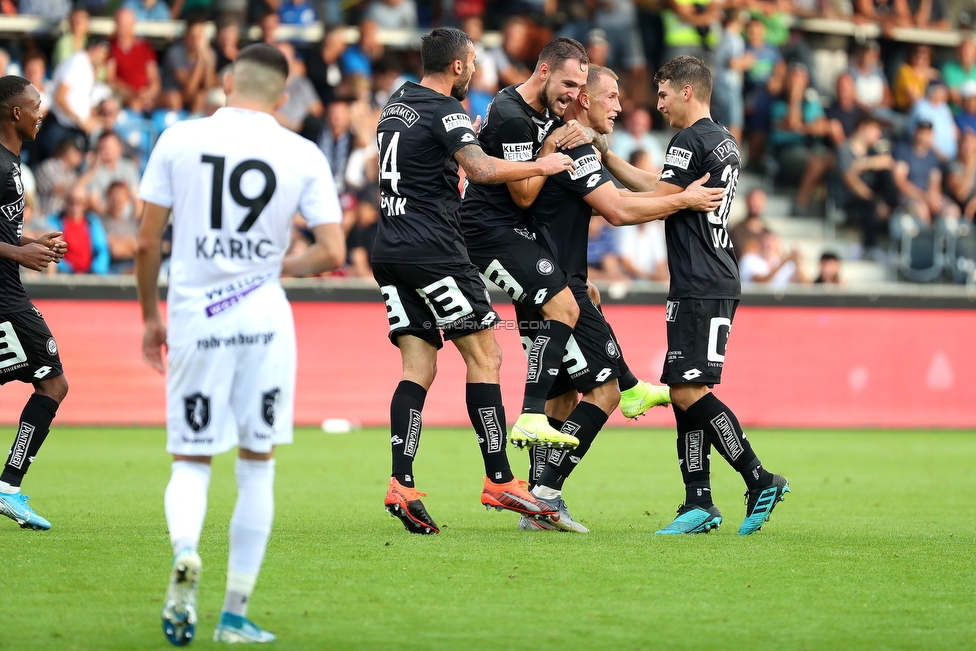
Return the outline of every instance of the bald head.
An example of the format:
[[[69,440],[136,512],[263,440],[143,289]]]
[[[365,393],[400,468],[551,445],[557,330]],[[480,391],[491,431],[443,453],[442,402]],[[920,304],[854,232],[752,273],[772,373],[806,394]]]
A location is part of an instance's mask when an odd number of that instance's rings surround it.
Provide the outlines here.
[[[271,106],[276,104],[284,92],[289,69],[289,64],[284,54],[275,47],[261,43],[256,43],[243,48],[234,62],[230,73],[233,79],[233,93],[243,99]]]

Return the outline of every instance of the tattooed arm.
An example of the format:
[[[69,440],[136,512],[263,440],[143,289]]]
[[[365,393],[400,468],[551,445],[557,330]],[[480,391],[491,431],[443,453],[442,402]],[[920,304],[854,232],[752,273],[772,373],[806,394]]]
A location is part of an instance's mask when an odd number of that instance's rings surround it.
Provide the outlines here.
[[[575,169],[574,160],[565,154],[552,154],[535,161],[521,162],[507,161],[486,155],[479,145],[472,144],[463,147],[454,154],[455,158],[464,169],[471,182],[481,184],[497,184],[520,180],[536,176],[550,176],[563,171]]]

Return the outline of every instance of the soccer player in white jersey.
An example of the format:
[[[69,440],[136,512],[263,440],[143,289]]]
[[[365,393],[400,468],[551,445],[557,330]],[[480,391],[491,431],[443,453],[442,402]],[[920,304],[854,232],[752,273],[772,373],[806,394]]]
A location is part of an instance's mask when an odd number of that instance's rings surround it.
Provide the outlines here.
[[[144,323],[143,354],[148,364],[163,372],[162,346],[167,346],[167,450],[173,454],[172,475],[165,493],[165,512],[175,557],[162,615],[165,637],[177,646],[193,640],[196,621],[196,590],[202,565],[197,550],[206,509],[211,456],[239,447],[235,471],[239,495],[231,522],[226,598],[213,639],[224,642],[270,642],[276,638],[246,618],[247,605],[261,567],[273,519],[274,445],[292,442],[296,349],[292,313],[279,280],[280,274],[311,275],[340,265],[345,255],[337,194],[326,158],[314,144],[278,125],[272,113],[283,104],[288,65],[283,55],[273,47],[258,43],[242,50],[223,82],[229,105],[208,118],[176,124],[163,132],[152,153],[138,193],[145,203],[136,259],[136,273]],[[170,267],[167,328],[160,315],[157,289],[161,238],[171,211],[174,235]],[[284,258],[295,213],[303,214],[315,237],[315,244],[299,256]]]

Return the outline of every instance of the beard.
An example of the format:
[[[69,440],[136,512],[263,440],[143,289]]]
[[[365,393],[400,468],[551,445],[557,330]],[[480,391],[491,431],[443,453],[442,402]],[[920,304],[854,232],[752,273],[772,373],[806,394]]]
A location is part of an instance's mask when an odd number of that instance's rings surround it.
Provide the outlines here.
[[[463,77],[459,77],[452,87],[451,92],[452,97],[459,101],[463,101],[465,100],[472,74],[469,74]]]

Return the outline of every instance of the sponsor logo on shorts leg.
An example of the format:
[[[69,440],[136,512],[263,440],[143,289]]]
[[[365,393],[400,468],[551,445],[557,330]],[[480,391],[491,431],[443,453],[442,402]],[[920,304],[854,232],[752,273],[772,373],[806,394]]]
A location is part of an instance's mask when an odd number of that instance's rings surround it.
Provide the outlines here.
[[[274,426],[276,406],[280,392],[280,388],[276,388],[263,394],[262,399],[262,419],[270,426]]]
[[[188,425],[194,432],[198,432],[206,428],[210,422],[210,398],[198,392],[184,398],[184,413],[185,419]]]
[[[694,368],[687,371],[682,375],[683,379],[687,381],[691,381],[699,377],[703,374],[699,369]]]
[[[502,433],[498,421],[497,412],[495,407],[487,407],[478,409],[480,419],[484,428],[487,439],[487,447],[488,453],[498,453],[502,448]]]
[[[703,470],[702,445],[704,434],[704,430],[695,430],[687,433],[685,438],[686,446],[687,471],[691,472]]]
[[[548,276],[552,274],[555,268],[553,263],[551,260],[543,258],[539,260],[536,265],[537,270],[540,274]]]
[[[732,460],[736,460],[743,452],[743,448],[736,433],[735,428],[730,418],[726,412],[723,412],[710,421],[713,427],[718,434],[728,455]]]
[[[408,427],[406,435],[406,442],[404,448],[404,456],[415,457],[419,444],[422,422],[422,416],[420,411],[414,409],[410,409]]]
[[[676,322],[679,304],[679,301],[668,300],[666,306],[666,321],[671,323]]]
[[[26,422],[21,424],[20,428],[10,455],[10,466],[21,469],[27,457],[27,452],[35,430],[34,426]]]
[[[58,353],[58,348],[55,339],[52,337],[48,339],[46,344],[46,348],[49,354],[53,356]]]

